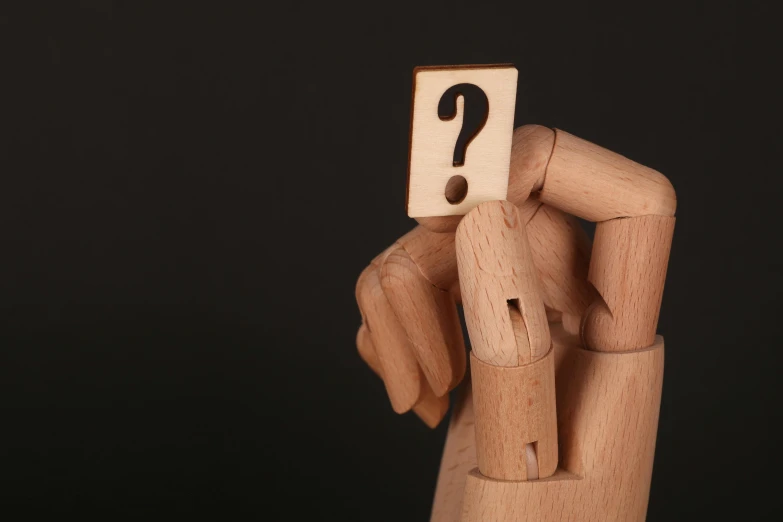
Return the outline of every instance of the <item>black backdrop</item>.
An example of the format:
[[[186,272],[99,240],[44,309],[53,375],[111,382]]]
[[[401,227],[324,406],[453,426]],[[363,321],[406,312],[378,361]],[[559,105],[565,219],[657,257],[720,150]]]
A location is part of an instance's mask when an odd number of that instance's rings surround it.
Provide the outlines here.
[[[520,70],[516,122],[560,127],[668,174],[679,194],[678,220],[659,329],[667,338],[666,376],[648,520],[766,520],[777,510],[772,469],[780,465],[779,295],[783,289],[779,251],[781,177],[777,149],[779,115],[773,111],[781,53],[772,5],[731,2],[599,6],[586,2],[523,2],[437,7],[426,4],[268,5],[264,2],[92,2],[20,2],[0,8],[2,66],[0,114],[0,358],[0,504],[32,519],[71,514],[84,518],[218,516],[222,519],[297,519],[319,513],[343,520],[427,520],[446,429],[428,430],[413,415],[397,416],[390,409],[381,383],[360,362],[353,343],[359,320],[353,297],[355,278],[371,258],[414,225],[403,209],[412,69],[415,65],[512,62]]]

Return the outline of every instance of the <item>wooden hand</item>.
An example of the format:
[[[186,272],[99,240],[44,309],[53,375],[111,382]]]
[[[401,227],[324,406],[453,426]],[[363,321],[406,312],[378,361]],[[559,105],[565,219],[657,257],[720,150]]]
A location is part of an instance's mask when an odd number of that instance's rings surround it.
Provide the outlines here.
[[[510,203],[485,203],[524,225],[530,250],[516,250],[516,271],[534,266],[547,316],[553,323],[557,378],[557,433],[560,440],[559,468],[546,490],[513,490],[489,479],[523,480],[539,476],[528,447],[510,448],[524,457],[516,460],[500,453],[494,468],[481,465],[481,457],[476,458],[471,401],[468,393],[455,409],[439,480],[432,520],[454,520],[464,503],[464,519],[486,519],[485,506],[476,498],[506,497],[500,508],[514,510],[521,497],[541,501],[541,495],[593,495],[599,499],[585,506],[584,520],[600,520],[613,508],[636,520],[646,507],[659,400],[662,344],[655,334],[674,221],[675,195],[667,179],[659,173],[568,134],[536,126],[525,126],[514,132],[508,196]],[[498,295],[481,305],[482,290],[504,281],[467,282],[461,261],[458,278],[454,229],[472,218],[474,231],[461,258],[477,265],[481,260],[471,254],[492,227],[487,223],[475,225],[481,205],[466,216],[419,218],[420,225],[376,258],[357,283],[357,297],[364,322],[357,339],[361,356],[383,379],[395,412],[414,410],[430,427],[438,424],[448,408],[447,392],[457,385],[465,372],[464,346],[454,303],[464,300],[467,323],[478,361],[499,367],[522,367],[547,354],[542,327],[537,315],[513,314],[523,297]],[[592,258],[589,245],[575,218],[563,211],[597,223]],[[496,334],[506,331],[506,340],[525,341],[530,358],[520,358],[519,343],[503,346]],[[523,520],[550,515],[531,509],[510,518]],[[629,357],[596,359],[595,352],[628,352]],[[516,471],[507,477],[502,467],[513,460]],[[516,286],[520,294],[531,288],[530,278]],[[619,430],[620,440],[595,441]],[[631,463],[612,461],[641,452]],[[496,237],[484,246],[502,248],[502,241]],[[478,440],[479,454],[486,451],[486,440]],[[637,406],[627,393],[640,393]],[[545,456],[538,447],[537,464]],[[629,416],[639,421],[629,427]]]

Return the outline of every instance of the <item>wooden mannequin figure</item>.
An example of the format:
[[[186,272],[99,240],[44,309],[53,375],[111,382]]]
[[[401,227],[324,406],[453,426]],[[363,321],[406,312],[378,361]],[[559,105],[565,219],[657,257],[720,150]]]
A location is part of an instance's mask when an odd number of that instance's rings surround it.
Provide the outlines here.
[[[461,302],[471,342],[470,373],[454,406],[438,480],[431,521],[643,521],[646,516],[662,387],[663,339],[655,335],[675,220],[676,196],[664,175],[563,131],[528,124],[514,131],[508,150],[509,164],[506,195],[475,199],[457,215],[418,215],[419,225],[372,261],[358,279],[356,294],[363,321],[356,338],[360,355],[384,382],[393,409],[399,413],[413,410],[428,426],[435,427],[449,410],[448,392],[458,386],[466,372],[465,347],[456,306]],[[446,202],[465,201],[465,183],[448,182],[439,194]],[[592,248],[575,217],[597,222]],[[489,93],[488,129],[496,94],[479,81],[472,82]],[[409,192],[418,189],[411,171]],[[427,198],[414,198],[422,209]]]

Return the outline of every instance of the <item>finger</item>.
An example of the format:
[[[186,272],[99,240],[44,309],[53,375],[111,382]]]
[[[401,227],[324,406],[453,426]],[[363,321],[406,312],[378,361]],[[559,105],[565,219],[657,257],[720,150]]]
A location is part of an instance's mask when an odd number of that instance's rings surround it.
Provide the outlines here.
[[[421,379],[421,389],[419,402],[412,409],[420,419],[428,426],[434,429],[444,417],[448,410],[449,404],[449,398],[447,394],[442,397],[436,396],[425,379]],[[383,380],[380,363],[367,328],[364,324],[359,328],[356,341],[359,354],[365,363]]]
[[[571,321],[571,316],[575,316],[577,322],[593,299],[594,293],[587,279],[590,256],[590,241],[583,229],[575,218],[551,206],[541,205],[526,227],[533,261],[540,281],[545,305],[549,308],[564,313],[563,322]]]
[[[422,385],[421,397],[418,403],[414,406],[413,411],[426,425],[432,429],[436,428],[443,419],[448,411],[449,405],[449,394],[438,397],[429,385],[426,379],[421,379]]]
[[[413,229],[398,240],[397,245],[402,246],[409,255],[423,275],[432,285],[442,290],[449,290],[458,280],[457,263],[455,253],[454,233],[435,233],[420,226]]]
[[[369,332],[366,325],[362,324],[357,333],[356,343],[358,352],[361,358],[379,378],[383,379],[379,360],[371,340]]]
[[[536,192],[542,188],[548,163],[554,146],[555,134],[552,129],[537,125],[525,125],[515,129],[513,134],[507,200],[517,205],[528,199],[532,192]]]
[[[508,201],[495,201],[480,204],[464,217],[456,232],[456,250],[465,317],[472,343],[471,368],[475,401],[477,450],[479,470],[486,476],[504,480],[530,480],[551,475],[556,470],[558,457],[554,377],[554,358],[546,313],[520,210]]]
[[[558,129],[555,133],[554,145],[546,168],[544,180],[538,197],[543,202],[588,221],[599,222],[620,218],[650,215],[674,216],[676,207],[676,196],[673,186],[663,174],[633,161],[621,155]]]
[[[453,216],[443,216],[421,217],[414,218],[423,227],[432,232],[440,233],[453,232],[455,231],[462,217],[461,215],[457,215]]]
[[[466,364],[464,341],[454,298],[455,292],[459,292],[454,240],[454,233],[433,233],[420,226],[403,236],[384,258],[381,279],[386,295],[406,332],[422,369],[435,394],[440,397],[458,384],[464,375]]]
[[[586,280],[590,251],[590,241],[575,218],[556,209],[543,204],[535,198],[528,198],[517,206],[526,228],[532,255],[539,279],[549,322],[561,322],[568,333],[578,334],[582,313],[591,301],[594,294],[592,287]]]
[[[379,372],[383,379],[393,409],[398,413],[403,413],[409,410],[418,402],[421,388],[421,374],[418,364],[409,344],[404,330],[397,319],[381,287],[377,268],[373,263],[362,273],[357,284],[357,299],[362,316],[377,356]]]
[[[529,199],[532,193],[540,190],[543,184],[548,163],[554,147],[555,133],[552,129],[537,125],[526,125],[516,129],[513,134],[507,195],[505,199],[519,206]],[[420,217],[416,219],[421,226],[433,232],[452,232],[456,230],[462,216],[445,216],[441,217]]]
[[[385,294],[405,331],[425,376],[436,396],[442,396],[459,383],[464,374],[466,363],[463,338],[455,303],[449,291],[437,288],[428,281],[403,247],[398,246],[390,251],[383,263],[381,271],[381,283]]]
[[[464,217],[458,228],[456,238],[457,256],[463,305],[473,350],[480,360],[496,366],[517,366],[539,359],[548,353],[551,343],[543,300],[520,212],[512,203],[504,202],[483,202]]]
[[[601,296],[585,315],[582,333],[585,346],[597,351],[625,351],[648,347],[654,343],[675,222],[675,217],[651,215],[605,221],[597,224],[593,254],[588,278]]]

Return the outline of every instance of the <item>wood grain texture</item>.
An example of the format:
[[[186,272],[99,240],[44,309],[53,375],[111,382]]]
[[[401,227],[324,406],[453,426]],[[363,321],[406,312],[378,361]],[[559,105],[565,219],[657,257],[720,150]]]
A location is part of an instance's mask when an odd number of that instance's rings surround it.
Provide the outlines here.
[[[606,351],[632,350],[649,346],[654,342],[664,287],[675,222],[675,217],[657,216],[652,215],[610,220],[597,224],[589,275],[589,279],[601,297],[593,304],[585,315],[582,326],[582,336],[585,346],[593,350]]]
[[[561,318],[561,323],[564,330],[570,334],[575,335],[580,335],[581,329],[581,316],[567,314],[563,314]]]
[[[587,280],[591,249],[590,241],[583,229],[575,218],[548,205],[541,205],[526,227],[532,258],[538,274],[544,301],[547,308],[559,311],[572,316],[581,317],[594,298],[594,292]]]
[[[531,198],[532,199],[527,199],[518,204],[515,204],[519,212],[520,217],[522,222],[526,226],[535,216],[543,204],[539,201]]]
[[[442,249],[445,251],[437,256],[443,260],[433,265],[440,265],[436,276],[435,274],[430,281],[437,285],[450,285],[450,291],[454,300],[458,304],[462,304],[461,292],[456,261],[456,252],[452,249],[453,255],[449,257],[451,263],[446,263],[445,248],[423,242],[414,249],[410,248],[411,257],[416,261],[418,257],[418,251],[432,253]],[[520,213],[521,218],[524,223],[528,223],[535,215],[542,204],[538,201],[534,199],[528,199],[517,206]],[[434,270],[426,266],[426,261],[423,259],[420,264],[424,264],[423,273],[429,274]],[[456,225],[450,234],[451,240],[450,246],[454,250],[454,233],[456,230]],[[463,216],[456,216],[461,220]],[[409,248],[407,242],[404,247]],[[550,259],[551,263],[557,261]],[[437,284],[432,281],[439,281]],[[412,252],[417,252],[415,256]]]
[[[432,430],[438,426],[448,412],[450,402],[448,393],[442,396],[436,395],[425,379],[421,379],[422,388],[418,402],[412,409],[415,414]]]
[[[414,70],[413,100],[411,124],[407,210],[410,217],[462,215],[483,201],[505,199],[507,194],[512,131],[516,97],[517,71],[513,66],[487,66],[419,68]],[[483,90],[488,99],[488,114],[484,126],[468,145],[463,166],[457,167],[453,165],[454,147],[462,127],[464,111],[463,96],[457,98],[457,116],[448,121],[440,120],[438,113],[438,105],[442,95],[451,87],[463,83],[473,84]],[[445,197],[445,187],[453,175],[462,175],[468,182],[467,194],[461,202],[452,205]]]
[[[522,211],[526,223],[541,203],[530,196],[532,192],[539,190],[544,180],[545,173],[552,150],[554,141],[554,130],[536,125],[526,125],[516,129],[513,134],[508,185],[508,193],[505,199],[513,203]],[[433,216],[429,217],[416,217],[417,222],[423,227],[434,232],[454,232],[461,221],[462,216]]]
[[[406,332],[410,352],[440,346],[426,378],[420,369],[416,405],[427,403],[430,422],[436,422],[443,409],[436,394],[457,384],[453,379],[446,384],[449,327],[440,326],[443,316],[451,324],[446,304],[462,300],[474,350],[478,403],[475,421],[470,400],[461,406],[451,423],[433,509],[433,520],[457,520],[457,504],[463,504],[463,520],[643,520],[646,510],[659,409],[663,359],[662,340],[655,334],[673,231],[676,194],[664,175],[562,131],[527,125],[513,132],[506,202],[481,203],[463,217],[445,214],[418,218],[420,225],[380,257],[381,286],[396,320],[413,325],[414,333]],[[530,453],[524,426],[513,425],[526,420],[538,426],[537,416],[518,412],[532,392],[517,380],[503,376],[529,371],[546,352],[547,318],[561,320],[555,336],[557,425],[561,467],[548,479],[529,480]],[[590,245],[576,220],[565,212],[598,223],[589,270]],[[368,324],[389,312],[375,296],[363,317]],[[387,339],[378,351],[377,366],[382,366],[381,353],[401,350]],[[393,383],[409,378],[397,363],[391,365]],[[534,464],[551,467],[552,458],[539,450]],[[397,340],[405,325],[379,336]],[[487,473],[517,479],[511,483],[488,478]],[[477,446],[472,438],[474,422],[482,435]],[[491,218],[480,215],[485,205],[497,214]],[[363,278],[368,289],[378,284],[369,277]],[[488,462],[488,452],[495,452],[494,470]],[[363,337],[375,342],[371,327]],[[437,198],[444,199],[444,187],[439,185]],[[580,333],[586,350],[577,346]],[[524,304],[540,302],[540,310]],[[465,474],[475,460],[476,469]]]
[[[449,396],[445,395],[441,397],[436,396],[425,380],[421,378],[422,391],[421,389],[419,400],[416,405],[412,408],[414,412],[427,426],[434,429],[440,422],[448,411],[449,403]],[[369,366],[371,370],[383,380],[382,369],[368,330],[365,325],[361,325],[357,333],[356,343],[359,354],[363,361]]]
[[[555,134],[552,129],[537,125],[524,125],[513,131],[508,193],[506,199],[518,206],[530,197],[532,193],[539,191],[543,184],[548,163],[554,146]]]
[[[463,218],[456,232],[457,260],[464,313],[473,351],[480,360],[496,366],[517,366],[543,357],[551,346],[545,309],[523,222],[518,209],[509,202],[493,201],[480,204]],[[522,322],[514,322],[514,311],[521,313]],[[519,339],[520,327],[524,329],[526,339]]]
[[[379,299],[378,303],[369,310],[369,316],[378,315],[376,321],[388,316],[389,307],[397,322],[386,328],[391,332],[382,343],[382,350],[404,353],[403,347],[408,345],[408,351],[413,353],[435,395],[442,396],[459,382],[465,369],[464,344],[456,315],[455,304],[461,301],[461,289],[459,284],[454,233],[433,233],[420,225],[399,239],[397,243],[375,258],[367,270],[378,272],[386,303],[377,292],[377,288],[367,284],[367,273],[363,273],[357,286],[357,301],[361,303],[358,290],[362,289],[368,294],[365,299]],[[568,244],[568,237],[578,238],[561,219],[568,219],[552,209],[548,209],[535,199],[527,199],[517,208],[519,218],[529,226],[528,233],[535,238],[535,248],[530,248],[539,280],[550,282],[551,274],[564,274],[569,270],[579,273],[572,245]],[[407,359],[403,358],[399,371],[393,371],[383,380],[395,395],[395,409],[403,409],[411,402],[417,379]],[[566,278],[559,283],[552,280],[543,299],[552,306],[573,309],[575,305],[561,299],[576,296],[578,303],[578,288],[573,283],[577,278]],[[515,341],[523,340],[516,329]],[[406,375],[415,380],[405,384]],[[368,316],[359,304],[363,317]],[[547,209],[540,217],[539,209]],[[407,396],[407,400],[399,401],[401,396]],[[403,333],[405,341],[398,338]],[[525,362],[525,353],[520,361]]]
[[[390,304],[383,291],[378,273],[377,265],[372,263],[361,275],[357,283],[356,296],[364,324],[368,330],[370,338],[377,354],[379,368],[393,409],[398,413],[403,413],[411,409],[419,400],[421,389],[422,374],[404,328],[399,322]]]
[[[556,360],[557,413],[561,459],[558,471],[550,478],[533,481],[507,482],[487,478],[476,469],[469,473],[465,485],[461,520],[468,522],[498,521],[539,522],[642,522],[646,516],[661,396],[664,358],[663,340],[658,336],[651,347],[636,351],[611,353],[587,351],[579,347],[577,337],[567,335],[562,328],[552,327],[552,334]]]
[[[554,353],[551,349],[546,356],[529,364],[513,368],[507,368],[486,364],[471,353],[471,370],[476,428],[476,444],[479,470],[485,476],[496,479],[517,481],[549,476],[556,470],[558,461],[557,423],[555,396]],[[527,444],[532,444],[536,452],[537,468],[531,478],[526,451]]]
[[[454,233],[438,233],[432,232],[422,226],[417,226],[396,241],[408,254],[426,280],[436,287],[442,290],[449,290],[458,280],[458,275],[455,248],[455,238]]]
[[[475,419],[473,407],[471,382],[467,379],[457,391],[441,462],[431,515],[431,522],[450,522],[459,521],[461,514],[463,496],[468,473],[477,466],[477,461],[475,439]]]
[[[560,130],[556,130],[554,148],[548,164],[543,185],[539,196],[542,202],[587,220],[597,222],[624,217],[647,215],[673,216],[676,209],[676,196],[672,185],[664,175],[616,153]]]
[[[658,215],[673,216],[676,209],[676,194],[669,180],[662,174],[618,154],[558,129],[554,130],[536,125],[524,125],[513,132],[507,194],[505,199],[519,206],[533,195],[544,203],[587,220],[596,222],[623,217],[646,215]],[[454,231],[459,222],[458,217],[452,216],[416,218],[426,228],[439,232]]]
[[[449,291],[441,290],[430,283],[422,274],[417,266],[403,247],[398,245],[391,249],[382,262],[381,273],[381,286],[399,322],[405,330],[407,338],[432,390],[436,396],[442,396],[455,387],[463,378],[466,365],[465,349],[461,326],[455,303]]]

